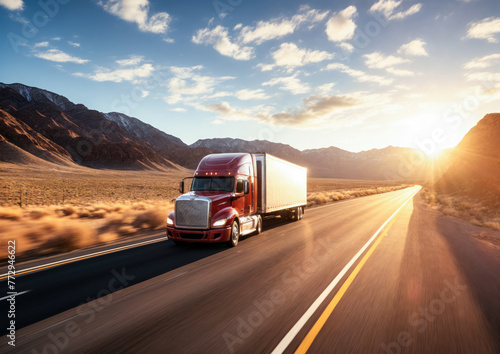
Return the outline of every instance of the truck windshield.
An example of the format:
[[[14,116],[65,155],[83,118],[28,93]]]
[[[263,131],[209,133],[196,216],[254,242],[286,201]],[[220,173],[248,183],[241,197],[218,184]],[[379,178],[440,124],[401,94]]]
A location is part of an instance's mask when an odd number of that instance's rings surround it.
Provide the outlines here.
[[[194,177],[192,184],[191,191],[219,191],[232,192],[234,187],[234,177]]]

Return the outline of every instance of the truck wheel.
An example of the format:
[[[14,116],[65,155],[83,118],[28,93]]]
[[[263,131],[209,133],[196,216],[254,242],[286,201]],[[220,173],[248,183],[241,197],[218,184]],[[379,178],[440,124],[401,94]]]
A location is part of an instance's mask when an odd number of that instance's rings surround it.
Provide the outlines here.
[[[238,221],[234,220],[231,227],[231,233],[229,242],[227,243],[229,247],[234,247],[238,244],[239,238],[239,233],[240,235]]]
[[[259,214],[258,218],[257,225],[255,233],[257,235],[261,233],[262,231],[262,218]]]
[[[295,219],[296,221],[300,221],[302,219],[303,215],[302,211],[302,207],[298,207],[296,210],[295,215],[296,213],[296,217]]]

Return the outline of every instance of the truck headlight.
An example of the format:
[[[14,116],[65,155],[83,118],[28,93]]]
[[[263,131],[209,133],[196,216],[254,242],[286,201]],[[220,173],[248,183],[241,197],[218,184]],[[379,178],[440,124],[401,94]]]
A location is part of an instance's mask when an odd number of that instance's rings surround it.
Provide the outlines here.
[[[167,225],[174,225],[174,223],[172,219],[168,217],[167,218]]]
[[[225,218],[223,219],[221,219],[213,223],[213,227],[221,227],[226,225],[227,219]]]

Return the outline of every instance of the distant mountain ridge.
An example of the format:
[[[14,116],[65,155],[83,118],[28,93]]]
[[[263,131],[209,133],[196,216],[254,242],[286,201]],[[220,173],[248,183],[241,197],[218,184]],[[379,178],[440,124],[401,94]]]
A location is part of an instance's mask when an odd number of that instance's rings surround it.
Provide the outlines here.
[[[183,141],[133,117],[117,112],[104,113],[89,109],[82,104],[75,104],[63,96],[49,91],[20,84],[0,84],[0,149],[0,161],[15,163],[17,153],[20,161],[36,161],[25,155],[22,151],[49,162],[60,164],[76,164],[93,168],[138,169],[157,169],[164,170],[184,168],[195,169],[203,156],[216,152],[266,152],[309,168],[309,176],[360,179],[425,179],[429,177],[430,169],[428,162],[408,168],[408,162],[418,151],[406,148],[390,147],[354,153],[333,147],[300,151],[289,145],[261,140],[248,141],[234,138],[201,139],[188,146]],[[4,156],[3,152],[9,150],[9,156]]]
[[[259,140],[250,141],[230,138],[201,139],[189,146],[198,148],[204,147],[216,152],[265,152],[309,168],[309,176],[354,179],[372,179],[425,180],[431,177],[432,171],[432,161],[424,157],[422,153],[414,149],[389,146],[383,149],[375,149],[355,153],[333,147],[300,151],[288,145]],[[418,155],[420,163],[416,164],[411,161],[416,161],[415,155]]]

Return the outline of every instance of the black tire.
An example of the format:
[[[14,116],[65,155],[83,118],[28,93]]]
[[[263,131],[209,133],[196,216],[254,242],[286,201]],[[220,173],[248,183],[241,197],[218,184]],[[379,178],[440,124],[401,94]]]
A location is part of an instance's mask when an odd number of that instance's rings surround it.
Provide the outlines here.
[[[256,229],[255,234],[258,235],[262,232],[262,218],[259,214],[258,219],[257,225]]]
[[[303,215],[302,207],[298,207],[297,209],[296,207],[295,214],[295,219],[296,221],[300,221],[302,219]]]
[[[227,243],[228,247],[236,247],[239,241],[239,237],[240,233],[238,221],[234,220],[231,226],[231,232],[230,239]]]

